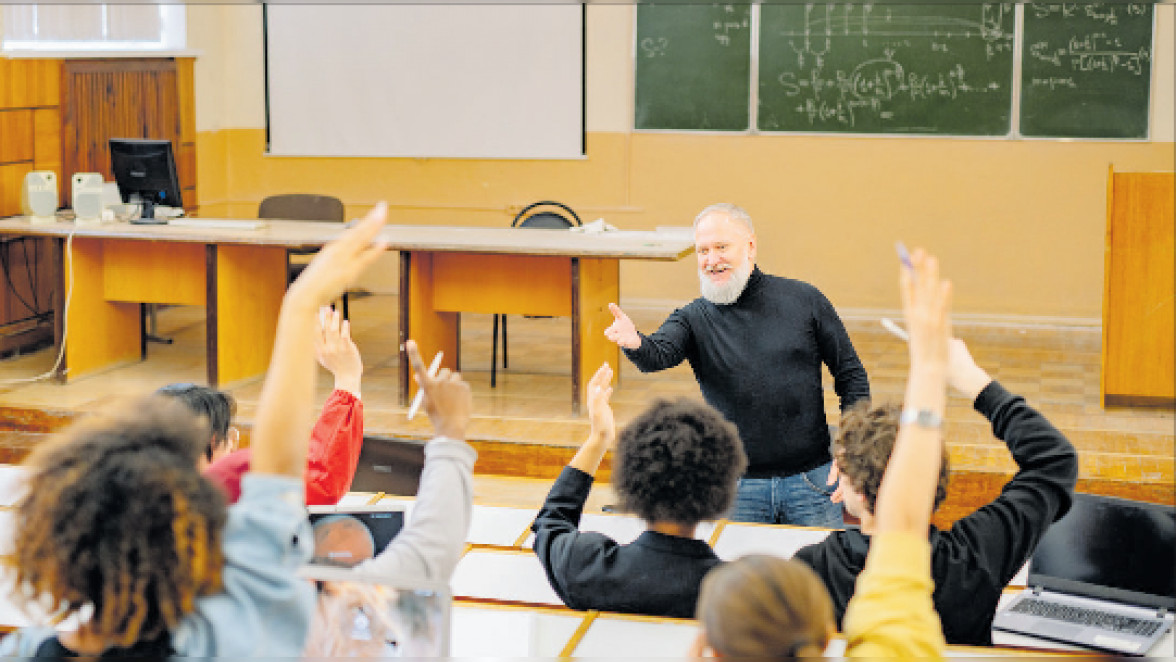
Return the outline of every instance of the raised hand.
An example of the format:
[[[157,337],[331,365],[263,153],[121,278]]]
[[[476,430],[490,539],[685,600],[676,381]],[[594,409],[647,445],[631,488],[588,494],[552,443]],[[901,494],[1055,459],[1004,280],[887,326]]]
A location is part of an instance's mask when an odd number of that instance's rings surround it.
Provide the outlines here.
[[[452,372],[447,368],[441,368],[435,376],[430,377],[426,366],[415,341],[409,339],[404,346],[416,381],[424,393],[424,408],[434,427],[436,435],[458,440],[464,440],[472,408],[472,394],[469,386],[461,377],[459,373]]]
[[[360,385],[363,366],[359,351],[350,335],[349,321],[342,319],[341,311],[325,306],[319,309],[319,333],[315,337],[315,352],[318,362],[334,376],[335,389],[348,391],[357,397],[360,397]]]
[[[387,204],[381,201],[357,224],[321,249],[287,291],[286,300],[311,305],[316,309],[339,297],[352,282],[386,250],[386,244],[375,240],[386,222]]]
[[[612,446],[616,437],[616,431],[614,415],[609,402],[613,390],[611,383],[613,376],[613,371],[606,361],[598,369],[587,385],[586,403],[591,425],[590,436],[597,437],[608,447]]]
[[[951,334],[950,308],[951,304],[951,283],[940,279],[938,259],[917,248],[911,257],[913,268],[903,268],[900,274],[900,286],[904,315],[910,338],[909,347],[913,372],[917,366],[931,366],[947,370]]]
[[[615,304],[611,303],[607,306],[614,317],[614,321],[604,332],[606,338],[623,348],[630,349],[638,349],[641,344],[641,338],[630,318]]]

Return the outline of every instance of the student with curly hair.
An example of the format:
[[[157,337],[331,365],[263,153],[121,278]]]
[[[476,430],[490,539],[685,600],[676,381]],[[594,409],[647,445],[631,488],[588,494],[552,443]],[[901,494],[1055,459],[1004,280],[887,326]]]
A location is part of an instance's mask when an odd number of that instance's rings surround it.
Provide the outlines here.
[[[93,416],[37,448],[29,457],[26,492],[17,506],[14,557],[16,593],[46,602],[58,623],[74,616],[80,625],[72,630],[43,627],[24,628],[0,641],[0,656],[101,656],[298,657],[301,653],[313,609],[313,588],[294,573],[311,555],[312,538],[303,502],[303,483],[314,393],[313,335],[318,308],[334,298],[384,251],[374,240],[385,222],[386,208],[382,203],[361,223],[324,248],[284,296],[271,361],[259,401],[251,472],[243,478],[241,501],[226,510],[221,492],[198,473],[198,460],[207,448],[208,424],[173,400],[155,395]]]
[[[939,477],[943,450],[941,423],[945,408],[951,331],[950,317],[951,285],[940,279],[937,260],[918,249],[911,256],[912,268],[903,270],[899,281],[910,338],[910,369],[901,417],[892,453],[877,493],[874,539],[844,619],[845,656],[854,659],[887,657],[941,659],[946,645],[932,602],[931,547],[926,537]],[[836,629],[831,602],[818,577],[801,561],[751,555],[720,567],[705,578],[696,613],[702,627],[692,654],[767,660],[784,660],[823,654]]]
[[[1005,442],[1019,469],[995,500],[960,519],[944,531],[930,526],[932,574],[935,585],[934,601],[948,643],[965,645],[991,645],[991,626],[1003,589],[1029,559],[1048,527],[1069,511],[1078,471],[1078,456],[1068,439],[1021,397],[1010,392],[975,363],[962,340],[951,340],[948,383],[988,420],[995,437]],[[900,430],[901,410],[897,405],[860,403],[845,414],[832,451],[840,470],[845,509],[860,519],[860,526],[836,531],[822,542],[799,549],[795,557],[811,566],[824,581],[833,600],[836,619],[840,623],[866,561],[876,523],[876,507],[881,484]],[[937,508],[945,497],[949,476],[947,457],[943,458],[933,507]]]
[[[736,428],[708,405],[688,400],[659,401],[625,427],[616,443],[612,481],[623,509],[644,519],[648,529],[627,546],[599,533],[578,531],[580,517],[601,460],[616,438],[615,423],[610,405],[612,369],[605,363],[590,380],[586,396],[592,429],[586,441],[556,481],[532,526],[535,533],[534,549],[544,567],[551,586],[569,607],[676,617],[692,617],[702,577],[721,562],[707,543],[693,538],[698,523],[720,517],[732,506],[738,478],[748,462]]]
[[[325,403],[311,433],[305,477],[307,505],[335,505],[348,491],[355,474],[363,442],[363,406],[360,389],[363,366],[358,349],[350,336],[349,322],[342,319],[339,311],[324,307],[319,314],[319,333],[315,334],[315,354],[319,363],[334,376],[334,389]],[[252,453],[248,448],[238,449],[239,431],[231,425],[237,403],[230,393],[188,382],[163,386],[156,392],[182,401],[196,414],[206,416],[210,422],[211,434],[202,467],[204,475],[224,490],[230,503],[236,502],[241,493],[241,478],[249,469]]]

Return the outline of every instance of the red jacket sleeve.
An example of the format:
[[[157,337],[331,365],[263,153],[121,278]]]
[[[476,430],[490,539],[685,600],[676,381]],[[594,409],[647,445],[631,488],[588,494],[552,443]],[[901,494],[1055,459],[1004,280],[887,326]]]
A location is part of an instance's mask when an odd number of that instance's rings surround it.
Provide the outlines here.
[[[355,473],[363,440],[363,402],[347,391],[335,390],[328,399],[313,430],[308,449],[308,463],[305,477],[307,505],[334,505],[348,492]]]

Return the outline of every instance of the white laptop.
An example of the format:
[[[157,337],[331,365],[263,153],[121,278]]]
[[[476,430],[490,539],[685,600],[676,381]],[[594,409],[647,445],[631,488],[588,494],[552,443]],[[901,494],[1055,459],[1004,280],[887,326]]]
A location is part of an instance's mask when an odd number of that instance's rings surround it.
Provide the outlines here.
[[[329,659],[345,657],[386,658],[428,658],[449,656],[452,598],[445,583],[402,580],[347,568],[306,565],[300,571],[299,575],[316,583],[318,600],[303,659]]]
[[[996,614],[992,628],[1123,654],[1144,656],[1172,625],[1176,601],[1176,508],[1088,494],[1076,494],[1071,512],[1049,528],[1030,560],[1027,588]]]

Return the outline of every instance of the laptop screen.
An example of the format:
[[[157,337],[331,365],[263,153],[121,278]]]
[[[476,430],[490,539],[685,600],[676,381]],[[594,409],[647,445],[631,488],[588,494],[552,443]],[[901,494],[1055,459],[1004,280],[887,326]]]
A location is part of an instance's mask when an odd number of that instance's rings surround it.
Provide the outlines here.
[[[414,581],[401,581],[352,569],[311,566],[304,566],[299,574],[318,585],[316,608],[304,652],[304,659],[326,659],[343,657],[418,658],[444,657],[448,655],[451,596],[445,584]]]
[[[1072,508],[1067,515],[1049,528],[1032,557],[1029,570],[1029,585],[1069,593],[1152,607],[1176,608],[1176,508],[1090,494],[1075,494]]]
[[[341,506],[311,507],[309,517],[315,537],[315,554],[311,562],[315,564],[339,566],[352,566],[377,555],[385,549],[404,526],[404,510],[399,506]]]

